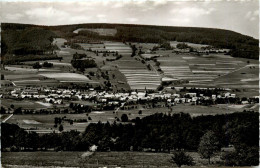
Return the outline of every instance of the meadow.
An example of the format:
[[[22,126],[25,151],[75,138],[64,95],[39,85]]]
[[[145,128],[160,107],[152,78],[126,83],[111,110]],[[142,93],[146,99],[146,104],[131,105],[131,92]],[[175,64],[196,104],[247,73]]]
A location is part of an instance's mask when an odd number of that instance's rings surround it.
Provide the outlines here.
[[[62,122],[65,131],[73,130],[77,130],[83,132],[87,126],[91,123],[95,123],[100,122],[104,123],[108,122],[112,123],[115,121],[120,123],[120,121],[117,121],[117,118],[121,119],[122,114],[126,114],[130,120],[134,119],[137,117],[141,118],[157,113],[171,114],[183,112],[189,114],[193,117],[203,115],[209,115],[226,114],[241,111],[241,112],[246,109],[256,110],[258,106],[244,105],[246,106],[237,106],[225,104],[216,105],[208,106],[195,105],[185,104],[179,104],[170,108],[162,107],[164,108],[152,108],[146,109],[139,105],[137,109],[125,110],[118,110],[116,114],[112,111],[93,111],[89,114],[85,113],[79,114],[51,114],[47,115],[39,114],[28,115],[30,114],[23,115],[19,115],[15,114],[6,122],[9,123],[17,124],[21,127],[27,129],[37,129],[38,132],[42,130],[58,130],[58,128],[54,128],[54,118],[57,117],[63,118],[62,117],[66,116],[66,119],[70,119],[74,120],[85,119],[88,121],[86,122],[74,122],[72,126],[69,122]],[[17,102],[12,102],[16,107],[21,106],[25,108],[28,107],[47,108],[51,108],[41,103],[24,101],[26,102],[22,102],[16,103]],[[4,102],[3,105],[9,107],[12,103]],[[142,110],[142,114],[138,114],[140,110]],[[26,121],[32,121],[30,122],[24,122]],[[69,106],[65,104],[64,106]],[[90,121],[89,116],[91,119]]]
[[[77,34],[80,32],[78,31],[83,31],[85,30],[97,33],[102,36],[115,36],[116,32],[117,34],[117,29],[113,29],[105,28],[106,29],[100,28],[93,29],[89,28],[80,28],[75,30],[72,32]]]
[[[6,99],[8,98],[1,100],[1,105],[7,108],[8,108],[12,105],[14,105],[14,108],[16,108],[20,107],[24,109],[42,109],[47,108],[46,106],[40,103],[37,103],[37,101],[33,101],[27,100],[20,101],[11,99]],[[49,107],[51,107],[50,105]]]
[[[39,73],[39,75],[49,78],[59,80],[61,82],[90,82],[90,79],[87,77],[81,74],[73,73]]]
[[[90,157],[83,157],[85,152],[3,152],[2,155],[3,162],[2,163],[4,167],[9,168],[17,167],[26,165],[30,167],[47,166],[75,167],[83,166],[83,162],[85,167],[121,167],[135,168],[148,167],[152,168],[159,167],[163,167],[167,168],[177,166],[170,162],[172,154],[168,153],[163,153],[141,152],[96,152]],[[198,153],[194,152],[189,152],[187,153],[194,158],[195,164],[194,168],[200,167],[204,164],[207,164],[207,160],[201,159]],[[215,163],[220,161],[219,155],[215,156],[217,157],[212,158],[212,162]],[[214,167],[217,165],[211,165],[208,167]]]

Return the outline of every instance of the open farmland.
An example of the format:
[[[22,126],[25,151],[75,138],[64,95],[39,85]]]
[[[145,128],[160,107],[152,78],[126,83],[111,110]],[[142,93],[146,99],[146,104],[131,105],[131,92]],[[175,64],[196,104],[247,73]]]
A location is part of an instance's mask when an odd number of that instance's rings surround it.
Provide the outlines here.
[[[157,59],[160,63],[160,67],[164,73],[165,76],[189,81],[187,86],[198,86],[229,88],[236,88],[239,86],[243,88],[256,88],[258,85],[258,74],[259,70],[258,66],[247,64],[245,59],[233,58],[233,57],[220,54],[212,54],[200,56],[195,55],[181,54],[169,54],[169,57],[161,57]]]
[[[120,54],[130,54],[132,53],[132,49],[127,45],[121,42],[106,42],[104,43],[105,49],[106,49],[111,52],[118,52]]]
[[[31,69],[23,68],[21,69],[26,69],[26,71],[17,70],[13,71],[7,70],[1,70],[1,73],[5,76],[5,80],[10,82],[15,86],[36,86],[40,86],[51,85],[49,86],[57,85],[59,81],[51,79],[47,79],[40,75],[39,75],[37,71],[33,71],[36,69]],[[45,71],[41,71],[39,72],[43,72]]]
[[[206,47],[209,45],[198,44],[186,42],[184,43],[193,48],[200,49],[202,47]],[[177,44],[179,44],[183,42],[171,41],[170,40],[170,44],[171,46],[176,48]]]
[[[17,65],[5,66],[5,70],[0,71],[5,75],[5,79],[11,81],[16,86],[56,86],[62,83],[93,83],[97,84],[99,82],[91,80],[86,76],[81,74],[75,73],[75,69],[71,65],[71,61],[73,54],[78,53],[87,53],[83,50],[78,50],[67,47],[62,47],[66,41],[65,39],[61,38],[57,38],[52,42],[59,47],[59,50],[56,50],[58,56],[62,57],[63,59],[59,61],[57,60],[51,60],[47,63],[52,63],[54,67],[48,68],[33,69],[32,66],[36,61],[29,61],[23,62],[23,65]],[[38,62],[41,64],[47,60]],[[100,60],[98,63],[102,62],[104,60]],[[95,53],[90,53],[93,55]]]
[[[128,115],[129,120],[135,119],[137,117],[141,118],[152,115],[156,113],[173,114],[182,112],[187,113],[194,117],[202,115],[209,115],[226,114],[240,111],[241,113],[245,109],[250,109],[252,110],[257,108],[257,106],[246,105],[242,106],[237,106],[225,104],[222,105],[204,106],[199,105],[193,106],[189,104],[179,104],[170,108],[153,108],[145,109],[140,106],[136,109],[128,110],[118,110],[117,114],[112,111],[93,111],[87,115],[87,113],[77,114],[56,114],[42,115],[38,114],[32,115],[26,114],[28,115],[15,115],[6,122],[9,123],[18,124],[21,128],[30,129],[36,129],[37,132],[44,130],[56,130],[58,129],[53,127],[54,123],[54,117],[62,117],[66,116],[66,119],[70,119],[74,120],[85,119],[88,121],[86,122],[74,122],[73,125],[67,122],[62,123],[65,131],[73,130],[77,130],[83,132],[87,126],[91,123],[95,123],[100,122],[104,123],[108,122],[113,123],[116,119],[121,117],[123,113],[124,114]],[[10,102],[2,102],[6,107],[10,107],[11,103],[13,103],[15,107],[19,107],[28,108],[34,106],[40,108],[50,108],[53,106],[45,106],[49,104],[44,104],[40,102],[31,102],[27,101],[23,102],[16,102],[12,101]],[[139,110],[142,110],[142,114],[138,114]],[[90,116],[91,120],[88,120]],[[68,106],[67,104],[63,106]],[[31,122],[24,122],[29,121]]]
[[[85,76],[81,74],[73,73],[39,73],[39,75],[49,78],[59,80],[61,82],[91,82],[89,83],[93,82],[88,78]]]
[[[81,82],[90,83],[98,83],[98,82],[91,80],[87,77],[84,75],[75,73],[57,72],[57,70],[53,69],[48,69],[48,71],[41,71],[41,68],[38,72],[36,69],[22,68],[27,70],[26,71],[26,72],[18,70],[16,71],[6,71],[2,71],[5,76],[6,80],[13,82],[15,86],[28,86],[26,85],[35,86],[46,86],[46,85],[50,86],[57,85],[60,83],[77,83]],[[6,75],[5,72],[9,72]],[[29,73],[27,73],[28,70]]]
[[[113,67],[116,66],[120,72],[124,75],[130,88],[134,90],[137,89],[155,89],[159,86],[161,81],[160,77],[157,73],[153,71],[149,71],[146,66],[139,61],[135,60],[134,58],[130,56],[132,52],[131,48],[127,45],[121,42],[105,42],[102,44],[95,44],[79,43],[85,50],[89,50],[103,52],[105,51],[110,52],[118,52],[118,54],[122,55],[122,58],[111,63],[107,64]]]
[[[83,50],[73,49],[69,47],[63,46],[65,41],[66,43],[67,41],[68,40],[61,38],[55,38],[53,42],[53,44],[56,44],[58,46],[59,50],[56,50],[56,52],[58,56],[64,58],[59,62],[62,63],[70,63],[72,58],[73,54],[77,53],[76,52],[80,54],[86,53],[87,52]]]
[[[64,128],[65,131],[76,130],[82,132],[84,131],[87,126],[91,123],[96,123],[100,121],[104,123],[108,122],[113,123],[116,119],[115,117],[121,118],[121,114],[114,114],[113,111],[94,111],[88,115],[86,114],[88,113],[76,114],[59,114],[39,115],[41,114],[33,115],[15,115],[6,122],[19,125],[21,128],[28,129],[33,129],[37,132],[41,131],[42,130],[58,130],[58,128],[54,128],[54,118],[57,117],[62,117],[66,116],[66,119],[79,120],[85,119],[88,121],[86,122],[77,122],[75,121],[72,126],[69,122],[64,121],[62,124]],[[33,121],[31,122],[24,122],[26,121]],[[91,120],[88,120],[90,116]]]
[[[107,49],[106,51],[104,44],[102,43],[98,44],[86,43],[76,43],[78,44],[86,50],[96,51],[103,52],[108,51]]]
[[[167,168],[175,166],[170,161],[172,154],[168,153],[162,153],[140,152],[96,152],[90,159],[86,158],[85,162],[85,166],[87,165],[93,167],[118,167],[139,168],[148,166],[152,168],[159,167],[163,167]],[[72,167],[76,167],[81,166],[83,159],[80,157],[83,156],[84,152],[31,152],[3,152],[2,155],[3,161],[2,163],[5,168],[18,168],[23,167],[27,164],[26,168],[37,167],[35,166],[44,167],[53,166]],[[194,168],[202,167],[203,164],[207,164],[207,159],[201,159],[197,152],[189,152],[187,153],[194,158],[195,164]],[[220,161],[219,154],[212,158],[212,162]],[[210,167],[214,167],[217,165],[207,166]]]
[[[127,60],[127,58],[123,58],[116,62],[118,67],[119,71],[124,74],[130,87],[134,90],[135,89],[155,89],[160,85],[161,81],[160,75],[153,71],[149,71],[141,62],[136,60],[129,56]]]
[[[78,44],[84,48],[86,50],[96,51],[101,52],[118,52],[120,54],[131,54],[132,51],[130,47],[127,45],[121,42],[106,42],[98,44],[84,43],[76,43]]]
[[[256,64],[249,64],[234,71],[224,76],[220,76],[220,77],[215,79],[215,83],[217,86],[233,88],[255,88],[253,89],[259,88],[259,66]]]
[[[14,105],[15,108],[19,108],[20,107],[24,109],[40,109],[51,108],[52,106],[53,105],[47,106],[46,106],[43,104],[35,101],[31,101],[27,100],[19,101],[11,99],[4,99],[1,101],[1,105],[8,108],[12,105]]]

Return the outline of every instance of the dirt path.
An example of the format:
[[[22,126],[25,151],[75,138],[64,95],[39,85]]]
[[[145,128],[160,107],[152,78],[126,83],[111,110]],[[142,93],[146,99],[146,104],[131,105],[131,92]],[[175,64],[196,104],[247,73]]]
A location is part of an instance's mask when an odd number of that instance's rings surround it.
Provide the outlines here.
[[[8,120],[14,115],[12,114],[10,115],[1,122],[4,123]]]

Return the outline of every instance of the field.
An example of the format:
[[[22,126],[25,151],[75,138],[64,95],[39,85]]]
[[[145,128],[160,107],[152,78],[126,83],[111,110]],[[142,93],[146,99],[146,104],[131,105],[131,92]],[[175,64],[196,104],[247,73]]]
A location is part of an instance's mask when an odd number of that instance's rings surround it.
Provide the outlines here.
[[[160,108],[144,109],[141,105],[137,109],[127,110],[120,110],[116,113],[113,113],[113,111],[94,111],[87,115],[86,113],[78,114],[57,114],[41,115],[37,114],[33,115],[14,115],[6,122],[9,123],[17,124],[21,127],[27,129],[37,129],[38,132],[44,130],[46,131],[57,130],[57,128],[54,128],[54,117],[62,117],[66,116],[67,119],[77,120],[80,119],[85,119],[89,121],[85,122],[74,122],[72,126],[67,122],[62,123],[65,131],[73,130],[77,130],[83,132],[88,124],[92,123],[96,123],[100,121],[104,123],[108,122],[113,123],[117,118],[121,118],[122,114],[127,114],[129,119],[129,120],[134,119],[137,117],[143,118],[143,117],[158,113],[172,114],[181,112],[188,113],[193,117],[201,115],[211,115],[231,113],[241,111],[245,109],[257,110],[259,106],[255,105],[255,106],[250,105],[242,106],[236,105],[238,106],[222,104],[224,105],[202,106],[198,105],[194,106],[189,104],[179,104],[170,108],[172,109],[166,108]],[[33,102],[35,103],[29,102],[20,102],[23,106],[21,107],[32,107],[32,106],[44,108],[50,108],[41,103]],[[3,105],[10,107],[10,103],[4,101]],[[17,108],[19,105],[18,103],[12,102]],[[138,114],[139,110],[142,110],[142,114]],[[90,121],[88,117],[92,118]],[[23,122],[25,121],[32,121],[30,122]]]
[[[185,54],[178,54],[168,53],[170,57],[160,57],[156,59],[160,62],[160,67],[164,73],[165,76],[189,81],[190,82],[184,86],[197,87],[208,87],[231,88],[237,88],[254,89],[258,88],[259,77],[258,76],[259,72],[258,61],[254,61],[251,63],[247,63],[247,59],[235,58],[229,56],[218,54],[213,54],[200,56]],[[160,53],[167,53],[167,51],[160,51]]]
[[[83,158],[84,152],[2,152],[2,163],[3,167],[8,168],[15,168],[23,167],[26,165],[31,165],[27,167],[29,168],[39,166],[51,166],[74,167],[83,166],[83,162],[86,167],[103,167],[105,166],[113,168],[118,167],[139,168],[144,167],[148,167],[152,168],[159,167],[163,167],[167,168],[177,166],[170,162],[172,154],[166,153],[137,152],[97,152],[89,158]],[[194,158],[195,164],[194,168],[202,167],[203,164],[207,166],[207,160],[201,159],[198,153],[192,152],[187,153]],[[212,158],[213,163],[220,161],[219,156]],[[215,167],[218,165],[211,165],[208,167]]]
[[[7,108],[8,108],[12,105],[10,104],[13,104],[15,108],[22,107],[24,109],[28,109],[26,108],[33,109],[41,109],[48,108],[43,104],[38,102],[26,100],[21,101],[17,101],[12,99],[5,99],[1,100],[1,105]],[[48,106],[51,107],[53,106]]]
[[[59,61],[57,60],[45,60],[53,64],[52,68],[33,69],[31,65],[38,61],[31,61],[23,62],[23,65],[19,65],[5,66],[5,70],[1,70],[1,73],[5,75],[5,79],[12,82],[16,86],[56,86],[62,83],[77,83],[81,82],[94,83],[98,83],[98,81],[94,81],[89,79],[85,75],[74,73],[75,69],[71,65],[71,61],[73,54],[78,53],[87,53],[90,57],[96,54],[82,50],[78,50],[69,48],[63,48],[62,46],[66,40],[61,38],[57,38],[52,42],[58,46],[60,50],[56,51],[58,56],[62,57],[63,59]],[[98,60],[97,63],[99,64],[104,60]],[[39,61],[41,65],[44,61]]]
[[[124,74],[130,87],[134,90],[137,89],[155,89],[159,86],[161,82],[161,78],[160,77],[157,73],[153,71],[149,71],[141,62],[130,57],[128,58],[122,59],[118,61],[117,62],[118,67],[120,72]]]
[[[116,29],[110,29],[106,28],[106,29],[99,28],[93,29],[84,28],[81,28],[74,30],[73,33],[77,33],[78,35],[79,31],[85,30],[97,33],[102,36],[116,36],[114,35],[118,32],[117,31]]]
[[[243,89],[244,94],[252,96],[256,95],[259,79],[258,74],[259,74],[258,60],[251,60],[249,63],[247,59],[239,58],[234,58],[228,55],[221,54],[197,55],[186,53],[188,54],[175,54],[170,51],[157,50],[155,54],[161,56],[156,59],[160,64],[159,68],[161,69],[163,73],[157,72],[157,67],[153,61],[148,61],[145,63],[141,63],[141,58],[137,57],[131,57],[131,48],[127,44],[120,42],[104,42],[99,44],[79,43],[85,50],[89,50],[103,52],[114,52],[116,51],[123,56],[123,57],[118,60],[110,62],[105,60],[108,58],[113,58],[111,53],[104,57],[102,53],[96,55],[93,52],[80,50],[79,52],[84,52],[98,63],[98,66],[103,70],[110,71],[109,74],[117,74],[114,80],[110,78],[114,90],[119,90],[125,87],[128,89],[129,87],[133,90],[137,89],[141,90],[148,89],[156,89],[161,83],[161,79],[167,77],[172,79],[189,81],[189,83],[181,84],[181,86],[195,87],[215,87],[237,89],[235,88]],[[148,51],[158,44],[153,43],[133,43],[137,48],[141,48],[144,51]],[[68,48],[61,48],[61,51],[67,51],[70,55],[76,52],[72,49]],[[191,47],[199,48],[207,46],[198,44],[189,43]],[[70,63],[66,59],[66,54],[61,55],[65,57],[60,64]],[[58,39],[57,44],[64,42],[64,39]],[[178,42],[171,42],[172,46],[176,46]],[[92,78],[97,81],[101,83],[104,81]],[[148,64],[150,64],[151,70],[148,70]],[[239,95],[244,95],[240,91]],[[56,63],[56,66],[60,63]]]
[[[91,82],[91,80],[85,76],[80,74],[74,73],[39,73],[39,75],[49,78],[59,80],[61,82]]]
[[[198,44],[186,42],[184,43],[193,48],[200,49],[202,47],[206,47],[209,45]],[[171,46],[176,48],[177,44],[181,43],[182,42],[172,41],[170,43]]]
[[[143,64],[139,61],[131,57],[132,50],[129,46],[123,43],[119,42],[105,42],[102,44],[97,44],[79,43],[85,50],[89,50],[103,52],[105,51],[110,52],[119,52],[117,53],[123,56],[118,60],[111,62],[107,62],[107,67],[106,69],[110,69],[113,67],[117,67],[116,71],[118,71],[125,76],[125,79],[119,80],[120,82],[118,83],[124,82],[126,79],[128,84],[132,90],[139,89],[155,89],[159,86],[161,81],[160,77],[156,72],[148,70],[145,64]],[[105,69],[104,67],[103,65],[102,69]]]
[[[50,85],[48,86],[58,85],[59,82],[57,80],[51,79],[47,79],[37,73],[44,72],[42,71],[37,72],[32,69],[24,71],[22,70],[21,69],[28,69],[26,68],[21,68],[20,70],[16,71],[13,71],[1,70],[1,75],[2,73],[5,77],[5,81],[9,81],[13,83],[14,86],[28,86],[26,85],[35,86],[43,86]],[[56,72],[55,70],[54,72]],[[45,72],[46,74],[46,71]]]
[[[105,42],[101,44],[79,43],[77,43],[81,46],[86,50],[92,49],[90,50],[92,51],[96,51],[103,52],[107,51],[108,52],[116,52],[116,51],[120,54],[131,54],[132,51],[130,47],[127,45],[121,42]]]

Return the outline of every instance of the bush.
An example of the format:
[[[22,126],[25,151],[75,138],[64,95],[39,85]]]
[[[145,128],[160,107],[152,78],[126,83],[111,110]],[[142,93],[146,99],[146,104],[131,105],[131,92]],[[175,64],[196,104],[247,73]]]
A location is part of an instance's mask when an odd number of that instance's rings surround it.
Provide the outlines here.
[[[45,67],[53,67],[53,64],[46,61],[45,61],[42,66]]]
[[[183,165],[192,166],[193,164],[193,158],[185,153],[184,151],[175,151],[171,159],[171,162],[177,164],[178,167],[181,167]]]
[[[258,147],[248,147],[244,145],[243,145],[239,147],[235,151],[223,153],[221,156],[221,158],[224,162],[225,166],[257,166],[259,163],[259,154]]]
[[[138,114],[141,115],[142,114],[142,110],[139,110]]]
[[[71,63],[73,67],[77,69],[90,68],[96,67],[97,65],[94,60],[87,59],[85,60],[72,60]]]
[[[121,119],[122,122],[127,122],[128,121],[128,117],[127,114],[122,114]]]
[[[42,66],[38,63],[40,62],[37,62],[33,64],[33,68],[36,69],[40,69]]]

